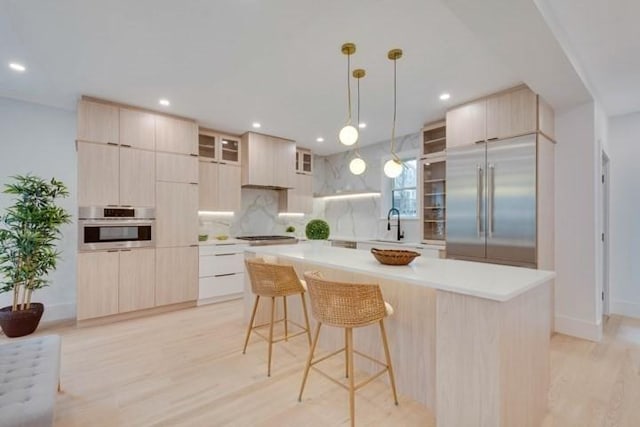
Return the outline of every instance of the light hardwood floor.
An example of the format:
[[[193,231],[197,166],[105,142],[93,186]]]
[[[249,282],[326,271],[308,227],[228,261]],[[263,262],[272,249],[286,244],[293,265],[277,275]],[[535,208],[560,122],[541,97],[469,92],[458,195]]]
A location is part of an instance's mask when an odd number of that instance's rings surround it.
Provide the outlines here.
[[[302,336],[274,346],[274,362],[271,379],[266,377],[266,343],[253,336],[245,356],[241,354],[244,329],[241,301],[223,303],[100,326],[80,328],[70,325],[39,329],[37,336],[55,332],[63,336],[61,378],[63,391],[58,395],[55,426],[348,426],[347,394],[317,373],[311,372],[302,403],[296,402],[306,353],[306,340]],[[549,395],[550,412],[542,427],[640,426],[640,320],[614,316],[607,322],[603,342],[594,343],[559,335],[553,336],[551,350],[551,385]],[[435,426],[433,415],[417,403],[400,396],[400,406],[394,406],[389,387],[379,380],[358,391],[356,401],[356,418],[358,426]],[[338,376],[344,373],[341,356],[325,365],[326,370]]]

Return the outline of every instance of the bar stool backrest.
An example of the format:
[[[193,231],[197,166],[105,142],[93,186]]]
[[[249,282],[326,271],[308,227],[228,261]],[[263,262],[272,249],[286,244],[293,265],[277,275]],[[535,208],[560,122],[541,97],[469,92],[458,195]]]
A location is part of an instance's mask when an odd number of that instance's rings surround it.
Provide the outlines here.
[[[293,267],[289,265],[284,265],[268,263],[260,258],[245,260],[245,264],[249,273],[252,290],[254,294],[267,297],[274,297],[285,296],[303,292],[305,291]]]
[[[311,302],[312,312],[317,321],[329,325],[339,327],[360,327],[378,322],[385,317],[385,303],[379,285],[373,284],[346,283],[326,280],[322,278],[319,272],[305,272],[304,276],[306,281]]]

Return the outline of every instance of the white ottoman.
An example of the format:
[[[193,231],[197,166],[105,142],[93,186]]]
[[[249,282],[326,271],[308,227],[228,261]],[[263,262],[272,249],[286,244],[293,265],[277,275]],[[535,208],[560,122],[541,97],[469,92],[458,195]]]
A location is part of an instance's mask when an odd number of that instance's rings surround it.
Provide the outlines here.
[[[54,409],[59,380],[61,339],[56,335],[45,336],[15,341],[0,345],[0,425],[10,427],[28,427],[53,426]]]

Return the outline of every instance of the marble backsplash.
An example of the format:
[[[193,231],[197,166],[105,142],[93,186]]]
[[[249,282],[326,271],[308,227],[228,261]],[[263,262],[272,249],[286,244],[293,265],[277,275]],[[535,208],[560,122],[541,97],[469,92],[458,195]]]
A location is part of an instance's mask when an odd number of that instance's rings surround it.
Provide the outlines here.
[[[296,235],[303,237],[305,224],[312,218],[323,218],[329,223],[332,236],[343,238],[395,238],[396,232],[394,227],[388,232],[386,216],[389,202],[383,197],[375,196],[351,199],[326,200],[320,197],[314,198],[313,214],[302,216],[283,216],[278,214],[279,194],[277,190],[249,188],[242,188],[242,209],[233,216],[200,215],[200,233],[209,235],[226,234],[231,236],[254,235],[285,234],[285,229],[290,225],[296,226]],[[349,163],[355,154],[352,150],[328,156],[314,156],[314,194],[320,196],[354,192],[380,192],[384,184],[383,161],[389,154],[389,140],[365,147],[360,150],[361,157],[367,162],[367,171],[358,177],[349,172]],[[416,153],[419,149],[419,132],[401,137],[396,140],[396,152],[401,153]],[[419,241],[419,222],[415,220],[402,220],[402,228],[405,233],[405,241]]]

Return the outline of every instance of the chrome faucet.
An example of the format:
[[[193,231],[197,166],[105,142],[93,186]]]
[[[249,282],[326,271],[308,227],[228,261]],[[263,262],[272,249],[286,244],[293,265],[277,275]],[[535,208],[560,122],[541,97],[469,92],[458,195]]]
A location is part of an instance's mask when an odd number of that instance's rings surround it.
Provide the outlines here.
[[[401,229],[400,224],[400,211],[396,208],[392,208],[388,211],[387,220],[387,230],[391,230],[391,225],[390,221],[392,213],[396,212],[397,216],[397,240],[399,241],[404,238],[404,233]]]

